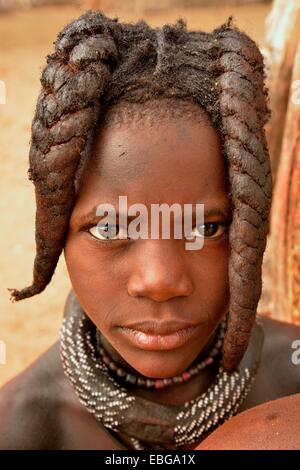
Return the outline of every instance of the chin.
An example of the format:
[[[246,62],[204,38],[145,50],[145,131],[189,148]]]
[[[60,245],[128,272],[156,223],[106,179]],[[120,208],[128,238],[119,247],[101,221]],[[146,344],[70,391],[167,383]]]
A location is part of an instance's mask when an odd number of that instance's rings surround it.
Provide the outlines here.
[[[178,367],[178,360],[176,364],[176,367],[172,366],[167,367],[165,366],[166,360],[161,360],[158,367],[155,366],[155,361],[151,361],[148,367],[145,361],[141,367],[137,364],[136,365],[132,364],[131,366],[140,374],[146,377],[156,379],[160,379],[172,377],[180,374],[189,366],[189,362],[186,366],[183,363],[182,367]]]

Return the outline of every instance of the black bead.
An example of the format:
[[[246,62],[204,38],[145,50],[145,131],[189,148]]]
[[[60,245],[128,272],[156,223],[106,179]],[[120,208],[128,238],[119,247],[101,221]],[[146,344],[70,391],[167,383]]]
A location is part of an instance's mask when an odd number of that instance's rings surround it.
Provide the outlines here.
[[[129,375],[128,373],[125,379],[128,382],[134,384],[136,383],[136,377],[129,373]]]

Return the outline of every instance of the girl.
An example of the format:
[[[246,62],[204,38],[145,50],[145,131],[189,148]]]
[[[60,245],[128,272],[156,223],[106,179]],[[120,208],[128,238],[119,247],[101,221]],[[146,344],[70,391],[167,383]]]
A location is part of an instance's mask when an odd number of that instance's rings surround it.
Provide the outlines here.
[[[152,29],[142,21],[134,25],[122,24],[108,18],[98,11],[89,11],[60,31],[41,78],[42,88],[32,125],[29,175],[36,189],[36,253],[32,285],[21,290],[12,289],[12,300],[20,300],[41,293],[50,281],[60,255],[63,250],[73,290],[67,299],[60,340],[25,371],[5,386],[0,393],[0,448],[11,449],[192,449],[223,422],[242,410],[275,398],[300,391],[300,377],[291,361],[291,342],[300,336],[299,327],[264,318],[256,322],[256,309],[261,293],[261,268],[266,241],[272,192],[272,181],[264,128],[268,115],[262,56],[254,42],[232,25],[231,20],[211,33],[188,32],[181,20],[174,26]],[[120,195],[127,195],[128,205],[141,204],[148,209],[154,204],[204,204],[204,224],[194,224],[189,238],[205,242],[200,250],[185,250],[185,239],[132,238],[124,230],[119,213],[116,225],[102,224],[96,208],[104,202],[116,207]]]

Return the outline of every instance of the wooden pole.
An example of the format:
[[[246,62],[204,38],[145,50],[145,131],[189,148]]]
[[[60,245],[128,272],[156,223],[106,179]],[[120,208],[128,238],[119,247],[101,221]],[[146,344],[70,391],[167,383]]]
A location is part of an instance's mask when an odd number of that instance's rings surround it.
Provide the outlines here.
[[[295,59],[291,83],[289,89],[289,101],[282,148],[274,194],[271,216],[272,271],[272,291],[274,314],[276,318],[300,324],[300,41],[299,41]]]
[[[271,119],[267,126],[267,137],[270,151],[274,180],[275,182],[281,149],[287,106],[290,82],[296,49],[300,36],[300,0],[273,0],[273,6],[271,11],[266,20],[266,34],[265,47],[263,50],[266,62],[267,74],[267,83],[270,93],[270,106],[272,113]]]

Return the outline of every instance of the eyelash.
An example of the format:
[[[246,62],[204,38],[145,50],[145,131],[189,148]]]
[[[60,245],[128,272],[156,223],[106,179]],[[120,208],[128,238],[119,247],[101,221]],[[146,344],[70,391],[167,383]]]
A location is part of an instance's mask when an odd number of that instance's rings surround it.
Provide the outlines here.
[[[129,238],[121,239],[115,238],[117,239],[101,239],[94,236],[90,231],[90,229],[97,226],[98,225],[92,224],[88,225],[90,226],[84,227],[84,229],[83,230],[88,233],[88,234],[92,239],[94,241],[97,243],[108,245],[112,244],[112,243],[116,244],[116,242],[124,242],[128,243],[128,241],[133,241],[135,240]],[[207,222],[203,225],[218,225],[218,226],[223,228],[224,230],[221,235],[210,237],[204,237],[206,241],[207,240],[218,240],[220,239],[228,233],[229,227],[231,222],[232,221],[229,220],[222,222]],[[118,225],[114,225],[115,227],[119,227]]]

